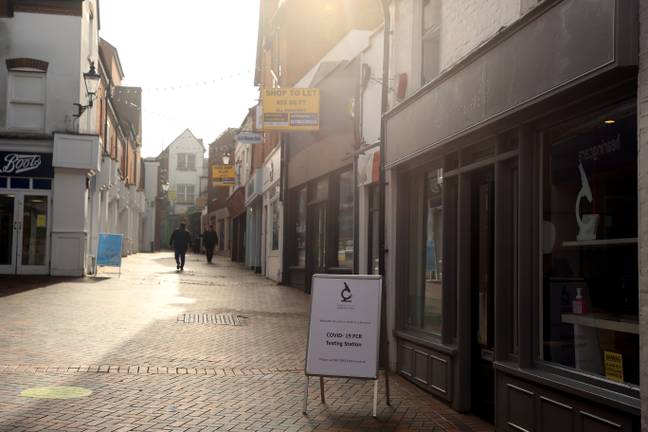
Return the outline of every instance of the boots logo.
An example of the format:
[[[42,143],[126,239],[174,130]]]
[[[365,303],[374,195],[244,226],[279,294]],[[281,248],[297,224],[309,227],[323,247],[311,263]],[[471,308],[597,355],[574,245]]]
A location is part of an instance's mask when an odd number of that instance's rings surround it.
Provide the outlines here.
[[[0,174],[18,174],[38,169],[41,165],[41,155],[31,155],[11,153],[5,156],[0,167]]]
[[[345,288],[341,291],[341,296],[342,302],[350,303],[351,302],[352,294],[350,289],[347,283],[345,281],[344,284]]]

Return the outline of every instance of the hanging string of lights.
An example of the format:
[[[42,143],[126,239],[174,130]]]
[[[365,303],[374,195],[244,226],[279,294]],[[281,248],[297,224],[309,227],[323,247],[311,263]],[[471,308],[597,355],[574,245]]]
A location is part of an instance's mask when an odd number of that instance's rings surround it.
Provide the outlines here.
[[[176,91],[199,88],[210,86],[221,83],[224,81],[251,75],[253,72],[253,68],[242,72],[227,75],[216,78],[191,82],[179,83],[171,85],[167,85],[152,87],[141,87],[141,90],[147,92],[159,92]],[[118,94],[132,94],[139,93],[140,89],[129,89],[125,87],[121,87],[115,92]]]

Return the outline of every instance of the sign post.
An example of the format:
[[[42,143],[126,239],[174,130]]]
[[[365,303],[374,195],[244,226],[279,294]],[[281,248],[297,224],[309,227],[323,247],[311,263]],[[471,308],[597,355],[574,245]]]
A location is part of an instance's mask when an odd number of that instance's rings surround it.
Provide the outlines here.
[[[378,377],[380,337],[382,280],[378,275],[345,275],[315,274],[312,280],[311,307],[305,370],[306,379],[304,392],[303,413],[307,413],[309,377],[320,376],[321,401],[325,402],[324,389],[324,377],[353,378],[374,380],[373,417],[377,416]]]
[[[119,267],[119,278],[121,274],[121,261],[122,263],[121,255],[123,238],[123,234],[101,234],[100,232],[98,240],[97,255],[96,263],[97,269],[102,266],[109,267]],[[96,275],[98,271],[95,271],[95,277]]]

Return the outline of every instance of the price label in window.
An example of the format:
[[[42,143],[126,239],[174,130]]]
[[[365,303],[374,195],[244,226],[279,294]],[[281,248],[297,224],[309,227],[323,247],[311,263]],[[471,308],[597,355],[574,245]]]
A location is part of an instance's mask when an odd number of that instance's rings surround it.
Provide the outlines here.
[[[623,365],[623,358],[621,354],[607,351],[604,351],[604,356],[605,374],[608,379],[619,382],[624,382]]]

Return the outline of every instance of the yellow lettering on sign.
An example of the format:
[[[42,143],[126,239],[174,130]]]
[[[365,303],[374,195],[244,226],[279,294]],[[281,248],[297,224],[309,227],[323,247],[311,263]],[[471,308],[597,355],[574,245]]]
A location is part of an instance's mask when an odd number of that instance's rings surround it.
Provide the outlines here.
[[[604,351],[604,356],[605,374],[608,379],[619,382],[624,382],[623,365],[623,358],[621,354],[607,351]]]

